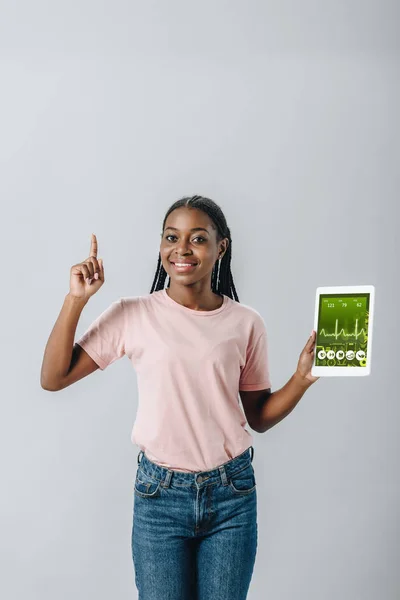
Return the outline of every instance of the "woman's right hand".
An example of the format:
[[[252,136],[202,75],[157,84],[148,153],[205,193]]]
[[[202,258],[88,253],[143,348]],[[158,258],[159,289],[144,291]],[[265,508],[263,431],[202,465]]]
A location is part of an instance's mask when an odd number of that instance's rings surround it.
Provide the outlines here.
[[[101,258],[97,259],[97,239],[94,233],[91,237],[90,255],[86,260],[71,267],[70,274],[70,289],[69,294],[72,296],[84,299],[88,299],[98,291],[104,282],[104,270],[103,261]],[[95,274],[97,274],[98,279],[95,278]]]

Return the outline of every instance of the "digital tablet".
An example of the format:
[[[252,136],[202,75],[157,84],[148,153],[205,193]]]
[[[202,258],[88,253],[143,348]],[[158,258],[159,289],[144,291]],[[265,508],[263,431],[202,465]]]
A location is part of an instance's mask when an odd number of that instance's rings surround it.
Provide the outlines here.
[[[314,360],[311,372],[312,376],[364,376],[370,374],[371,368],[372,339],[375,289],[373,285],[360,285],[356,286],[318,287],[316,291],[314,326],[316,333],[316,339],[314,351]]]

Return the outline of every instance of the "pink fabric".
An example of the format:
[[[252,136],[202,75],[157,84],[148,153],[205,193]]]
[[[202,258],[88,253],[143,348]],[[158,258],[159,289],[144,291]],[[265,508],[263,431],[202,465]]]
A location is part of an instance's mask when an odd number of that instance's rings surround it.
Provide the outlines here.
[[[126,354],[136,371],[139,395],[138,408],[130,440],[144,451],[148,458],[159,465],[185,472],[196,472],[210,470],[244,452],[254,442],[251,433],[245,428],[247,421],[239,400],[238,390],[258,390],[271,388],[267,347],[267,334],[263,317],[254,309],[225,296],[221,307],[211,311],[196,311],[183,306],[168,296],[166,288],[143,296],[125,297],[113,302],[90,326],[76,342],[89,354],[102,370]]]

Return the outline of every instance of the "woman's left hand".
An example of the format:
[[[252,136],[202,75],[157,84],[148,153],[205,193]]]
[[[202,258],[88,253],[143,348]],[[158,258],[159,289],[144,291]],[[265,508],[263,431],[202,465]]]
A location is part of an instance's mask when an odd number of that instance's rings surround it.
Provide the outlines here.
[[[313,364],[314,360],[315,336],[315,331],[313,330],[311,335],[304,348],[300,355],[296,372],[304,379],[312,383],[318,380],[320,378],[311,375],[311,368]]]

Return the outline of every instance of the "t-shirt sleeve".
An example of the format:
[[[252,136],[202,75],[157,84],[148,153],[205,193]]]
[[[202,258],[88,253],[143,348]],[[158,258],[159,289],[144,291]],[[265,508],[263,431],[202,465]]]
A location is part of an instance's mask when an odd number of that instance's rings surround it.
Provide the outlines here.
[[[263,330],[254,344],[249,343],[246,356],[246,362],[241,372],[239,384],[239,390],[247,391],[267,389],[271,387],[271,383],[269,371],[268,346],[267,343],[267,333],[264,326]]]
[[[82,347],[99,366],[102,371],[109,365],[118,359],[123,357],[125,353],[125,316],[123,299],[122,298],[111,303],[105,311],[98,316],[85,332],[75,343]]]

